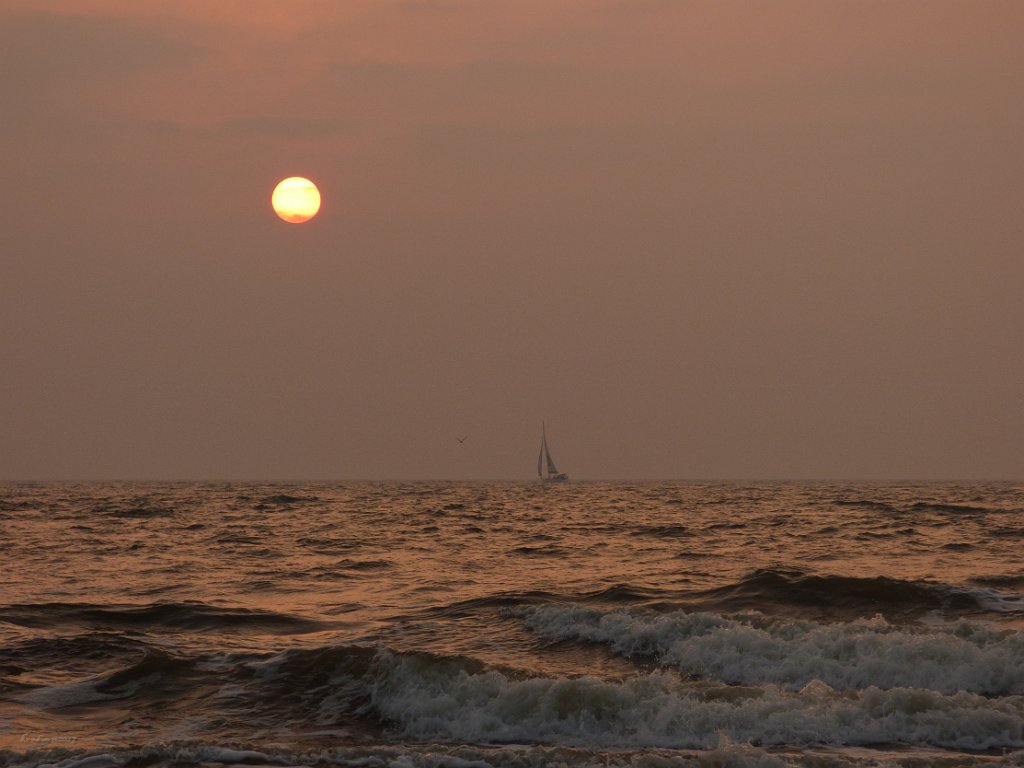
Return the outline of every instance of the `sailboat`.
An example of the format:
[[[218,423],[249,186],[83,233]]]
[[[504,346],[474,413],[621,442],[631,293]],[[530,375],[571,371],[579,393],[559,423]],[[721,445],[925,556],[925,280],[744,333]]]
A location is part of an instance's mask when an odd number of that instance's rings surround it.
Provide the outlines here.
[[[554,464],[546,439],[546,434],[544,422],[542,420],[542,440],[540,452],[537,468],[538,476],[542,482],[559,483],[569,482],[569,478],[568,474],[559,472]]]

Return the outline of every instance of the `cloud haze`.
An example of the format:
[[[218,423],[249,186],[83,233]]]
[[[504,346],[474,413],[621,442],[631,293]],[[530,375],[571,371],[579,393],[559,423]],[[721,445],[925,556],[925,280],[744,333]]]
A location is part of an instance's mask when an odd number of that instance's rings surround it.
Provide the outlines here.
[[[1024,53],[1018,43],[1024,8],[1010,2],[522,2],[56,2],[7,2],[0,10],[3,272],[0,284],[0,475],[10,478],[529,478],[544,418],[559,465],[575,476],[594,478],[1021,478],[1024,457],[1023,301]],[[307,225],[285,226],[268,208],[272,186],[290,174],[311,177],[324,194],[321,214]]]

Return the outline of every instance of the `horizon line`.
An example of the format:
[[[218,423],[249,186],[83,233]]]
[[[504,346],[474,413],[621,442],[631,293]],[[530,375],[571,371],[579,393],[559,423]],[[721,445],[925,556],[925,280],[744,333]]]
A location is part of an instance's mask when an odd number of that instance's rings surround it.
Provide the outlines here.
[[[399,483],[489,483],[525,484],[542,482],[535,478],[350,478],[215,478],[134,478],[130,477],[110,478],[66,478],[42,478],[0,479],[0,484],[114,484],[127,483],[156,484],[161,483],[176,484],[191,483],[198,484],[221,483],[256,484],[360,484]],[[979,482],[1002,483],[1024,483],[1024,478],[988,477],[767,477],[643,478],[583,478],[571,479],[570,483],[690,483],[694,484],[711,483],[975,483]]]

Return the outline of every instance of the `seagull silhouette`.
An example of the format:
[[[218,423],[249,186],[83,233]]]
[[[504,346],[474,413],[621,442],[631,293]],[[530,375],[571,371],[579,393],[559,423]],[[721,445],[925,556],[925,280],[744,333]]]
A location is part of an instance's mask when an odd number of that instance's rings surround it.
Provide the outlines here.
[[[468,436],[465,436],[460,438],[456,438],[457,442],[461,445],[464,444]]]

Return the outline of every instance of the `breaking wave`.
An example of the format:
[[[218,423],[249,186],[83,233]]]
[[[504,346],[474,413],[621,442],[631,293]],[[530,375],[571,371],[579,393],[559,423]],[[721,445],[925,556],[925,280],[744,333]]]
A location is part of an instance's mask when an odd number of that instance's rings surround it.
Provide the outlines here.
[[[663,666],[679,669],[689,676],[740,685],[774,685],[797,691],[817,679],[840,691],[905,688],[923,688],[949,695],[962,691],[991,696],[1024,694],[1024,632],[990,629],[965,622],[946,628],[894,627],[881,618],[840,624],[774,620],[758,615],[730,617],[704,612],[690,613],[636,614],[623,610],[606,612],[581,606],[546,605],[521,612],[525,625],[543,638],[554,641],[576,641],[606,645],[613,652],[626,657],[655,658]]]
[[[587,747],[649,747],[711,749],[723,738],[756,746],[825,744],[840,745],[910,744],[978,750],[1024,746],[1024,697],[1009,697],[995,700],[965,692],[947,695],[931,690],[904,688],[882,690],[873,686],[854,694],[840,694],[820,681],[797,692],[724,686],[695,687],[664,671],[615,682],[587,678],[516,678],[495,670],[472,672],[418,657],[382,651],[378,657],[378,673],[371,690],[372,709],[405,737],[426,740],[563,744]]]
[[[537,744],[588,749],[627,748],[713,749],[725,741],[765,746],[898,744],[976,750],[1024,747],[1024,696],[988,697],[965,691],[950,693],[913,687],[882,688],[872,685],[857,691],[838,691],[819,678],[796,690],[687,681],[668,669],[617,681],[537,676],[521,671],[492,668],[473,658],[344,645],[257,655],[233,654],[181,657],[151,649],[139,660],[118,670],[66,685],[41,686],[18,697],[30,707],[48,709],[75,706],[101,709],[113,701],[117,718],[125,705],[147,706],[166,713],[184,709],[210,723],[241,716],[264,727],[356,729],[370,739],[385,734],[421,741]]]

